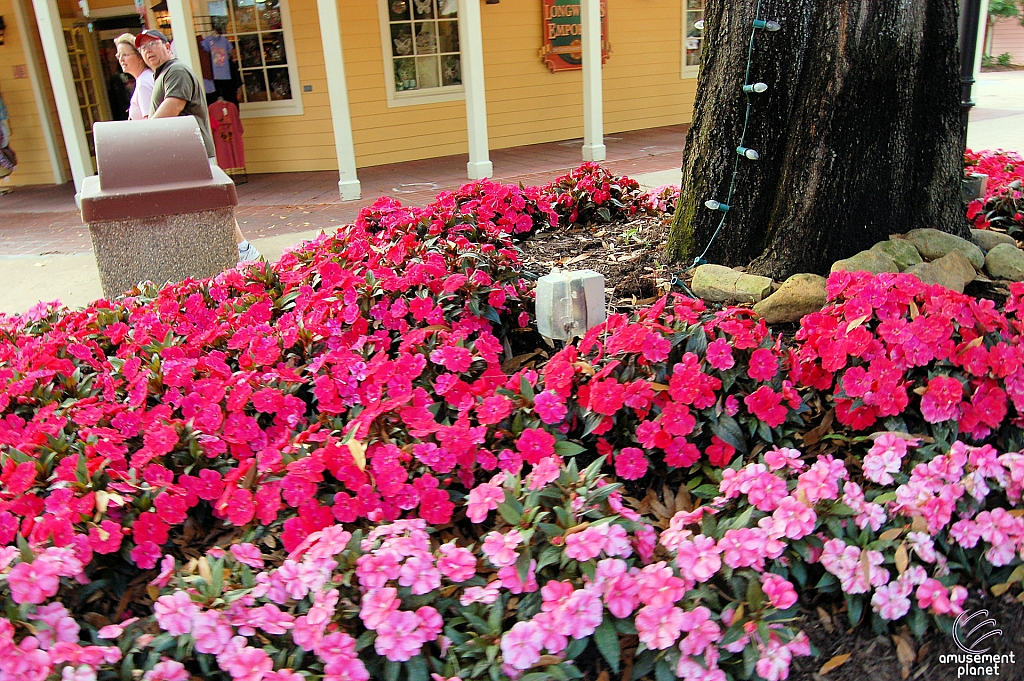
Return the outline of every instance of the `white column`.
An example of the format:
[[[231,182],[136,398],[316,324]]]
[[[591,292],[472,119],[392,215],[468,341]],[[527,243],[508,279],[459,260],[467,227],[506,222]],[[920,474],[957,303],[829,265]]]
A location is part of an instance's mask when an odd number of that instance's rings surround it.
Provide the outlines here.
[[[22,41],[26,64],[39,118],[42,125],[44,138],[53,175],[55,184],[62,184],[67,181],[59,151],[56,133],[47,103],[47,98],[46,94],[49,87],[44,88],[44,82],[38,68],[38,58],[34,38],[34,29],[28,21],[26,9],[22,4],[22,0],[13,0],[17,29]]]
[[[357,176],[355,155],[348,98],[340,24],[336,0],[317,0],[321,36],[323,48],[333,129],[339,169],[339,192],[342,200],[355,200],[361,198],[361,186]]]
[[[167,0],[167,4],[171,22],[171,28],[173,35],[173,47],[176,58],[190,67],[198,78],[202,79],[201,65],[196,45],[193,14],[190,0]]]
[[[977,81],[980,77],[980,71],[982,63],[982,56],[985,50],[986,32],[988,25],[988,13],[990,0],[981,0],[978,33],[976,54],[975,55],[974,77]]]
[[[458,0],[459,36],[462,53],[462,80],[465,91],[469,155],[467,169],[468,179],[481,179],[493,176],[493,167],[489,157],[489,151],[480,8],[480,0]]]
[[[93,168],[67,52],[61,20],[55,0],[32,0],[62,131],[76,191],[80,192],[84,178],[93,174]]]
[[[581,10],[584,117],[584,144],[582,148],[582,157],[584,161],[603,161],[606,157],[606,148],[603,142],[602,62],[601,58],[602,50],[601,17],[600,0],[580,0]]]

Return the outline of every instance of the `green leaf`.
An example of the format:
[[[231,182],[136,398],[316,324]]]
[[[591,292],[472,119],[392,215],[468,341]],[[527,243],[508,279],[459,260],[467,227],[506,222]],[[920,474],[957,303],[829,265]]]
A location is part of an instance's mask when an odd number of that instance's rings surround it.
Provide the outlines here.
[[[586,649],[589,642],[588,637],[571,641],[566,649],[565,655],[566,659],[574,659],[580,655]]]
[[[399,675],[402,667],[402,663],[388,660],[383,661],[385,681],[398,681]]]
[[[20,561],[26,563],[32,563],[34,559],[34,555],[28,543],[23,535],[19,531],[16,534],[16,543],[20,553]]]
[[[520,581],[524,584],[526,583],[532,558],[532,553],[529,546],[525,546],[519,556],[516,562],[516,568]]]
[[[604,418],[603,415],[593,412],[587,411],[583,417],[584,425],[585,426],[583,436],[585,437],[591,433],[600,425]]]
[[[406,667],[408,681],[428,681],[429,677],[429,670],[425,659],[423,655],[417,655],[405,663]]]
[[[508,503],[499,503],[497,509],[502,518],[511,525],[519,525],[522,521],[522,515],[517,511]]]
[[[724,414],[719,417],[717,421],[710,424],[713,433],[722,440],[732,446],[738,451],[745,454],[747,450],[746,442],[742,430],[737,422],[730,416]]]
[[[689,336],[685,349],[686,352],[692,352],[702,358],[705,354],[708,346],[708,340],[706,332],[702,326],[696,326]]]
[[[671,666],[665,658],[662,658],[657,661],[655,668],[655,675],[656,681],[676,681],[676,677],[674,671]]]
[[[633,670],[629,681],[636,681],[648,675],[653,671],[655,664],[655,652],[650,650],[646,650],[634,659]]]
[[[533,388],[527,380],[526,375],[521,376],[520,389],[521,394],[532,402],[535,398],[535,394]]]
[[[620,651],[619,641],[615,626],[611,620],[606,618],[599,627],[595,630],[594,639],[598,649],[615,673],[619,673]]]
[[[752,577],[748,582],[747,593],[747,599],[753,610],[760,610],[764,602],[764,593],[758,580]],[[768,640],[767,637],[762,640]]]
[[[586,448],[579,444],[568,440],[557,441],[554,447],[556,454],[567,458],[586,451]]]
[[[495,636],[501,634],[501,625],[505,610],[504,608],[505,602],[504,598],[500,598],[491,608],[488,617],[487,624],[490,634]]]
[[[845,599],[847,604],[848,614],[848,618],[852,626],[854,627],[858,626],[861,621],[863,614],[863,601],[861,598],[854,596],[846,595]]]
[[[699,486],[696,489],[692,490],[692,494],[700,498],[713,498],[719,495],[720,486],[713,484],[707,483]]]

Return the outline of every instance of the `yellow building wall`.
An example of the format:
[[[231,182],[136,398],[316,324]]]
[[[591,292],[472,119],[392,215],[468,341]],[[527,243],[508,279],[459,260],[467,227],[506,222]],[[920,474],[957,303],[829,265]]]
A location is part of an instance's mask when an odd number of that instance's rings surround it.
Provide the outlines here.
[[[25,48],[25,40],[38,40],[37,33],[30,36],[22,36],[19,31],[12,0],[0,0],[0,15],[6,19],[5,44],[0,47],[0,92],[8,110],[11,130],[10,146],[18,155],[18,166],[8,178],[0,181],[14,185],[53,184],[55,180],[46,144],[44,128],[40,118],[30,77],[15,78],[16,67],[22,67],[28,64]],[[37,66],[43,82],[45,105],[53,110],[52,98],[45,64],[40,62]],[[35,26],[35,19],[30,2],[23,2],[22,6],[27,14],[26,19],[30,26]],[[62,140],[57,139],[57,146],[63,151]],[[59,125],[56,130],[59,136]]]
[[[542,32],[540,2],[509,2],[481,6],[490,146],[494,149],[581,137],[583,133],[582,71],[550,73],[539,58]],[[388,108],[377,2],[373,0],[337,0],[338,4],[357,166],[363,167],[468,152],[464,100]],[[682,39],[682,0],[609,0],[609,39],[613,51],[604,68],[604,117],[606,134],[686,122],[690,121],[696,80],[680,78]],[[244,119],[247,168],[252,173],[337,168],[316,0],[291,0],[289,4],[300,82],[297,89],[312,85],[312,92],[302,92],[304,115]]]

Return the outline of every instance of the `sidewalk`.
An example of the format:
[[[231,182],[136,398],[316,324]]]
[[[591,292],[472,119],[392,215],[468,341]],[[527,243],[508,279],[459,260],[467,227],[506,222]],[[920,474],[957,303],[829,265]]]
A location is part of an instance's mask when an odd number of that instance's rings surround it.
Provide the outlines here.
[[[448,157],[359,169],[363,197],[360,201],[340,202],[335,171],[250,175],[248,183],[238,186],[239,203],[236,214],[243,232],[269,260],[276,260],[285,248],[355,219],[361,208],[388,194],[408,205],[424,205],[433,200],[438,192],[455,189],[466,182],[466,156]],[[102,295],[88,232],[75,206],[73,184],[61,186],[23,187],[0,198],[0,312],[21,313],[39,301],[58,300],[71,307],[81,307]],[[687,124],[611,135],[605,138],[608,159],[603,164],[616,174],[632,176],[647,187],[678,182]],[[497,182],[542,185],[580,164],[581,139],[491,151]]]
[[[285,248],[333,227],[353,221],[359,210],[385,194],[411,205],[426,205],[439,191],[455,189],[465,182],[465,156],[449,157],[360,169],[363,200],[343,203],[338,199],[336,171],[251,175],[247,184],[239,186],[238,221],[246,234],[269,259],[277,259]],[[72,185],[19,188],[0,199],[0,312],[22,312],[41,300],[59,300],[72,307],[82,306],[102,295],[87,231],[74,204]],[[975,85],[967,146],[975,150],[999,148],[1024,152],[1024,71],[983,73]],[[679,169],[687,125],[660,128],[606,136],[608,159],[604,164],[614,173],[633,177],[649,187],[679,182]],[[491,151],[496,180],[509,183],[542,184],[579,165],[582,139]]]

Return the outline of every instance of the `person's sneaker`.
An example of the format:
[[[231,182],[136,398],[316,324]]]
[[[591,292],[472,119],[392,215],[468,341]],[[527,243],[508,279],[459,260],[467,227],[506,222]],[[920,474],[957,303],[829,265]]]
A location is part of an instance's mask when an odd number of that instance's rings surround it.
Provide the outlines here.
[[[263,260],[262,256],[256,247],[246,240],[238,244],[238,258],[239,262],[251,262]]]

